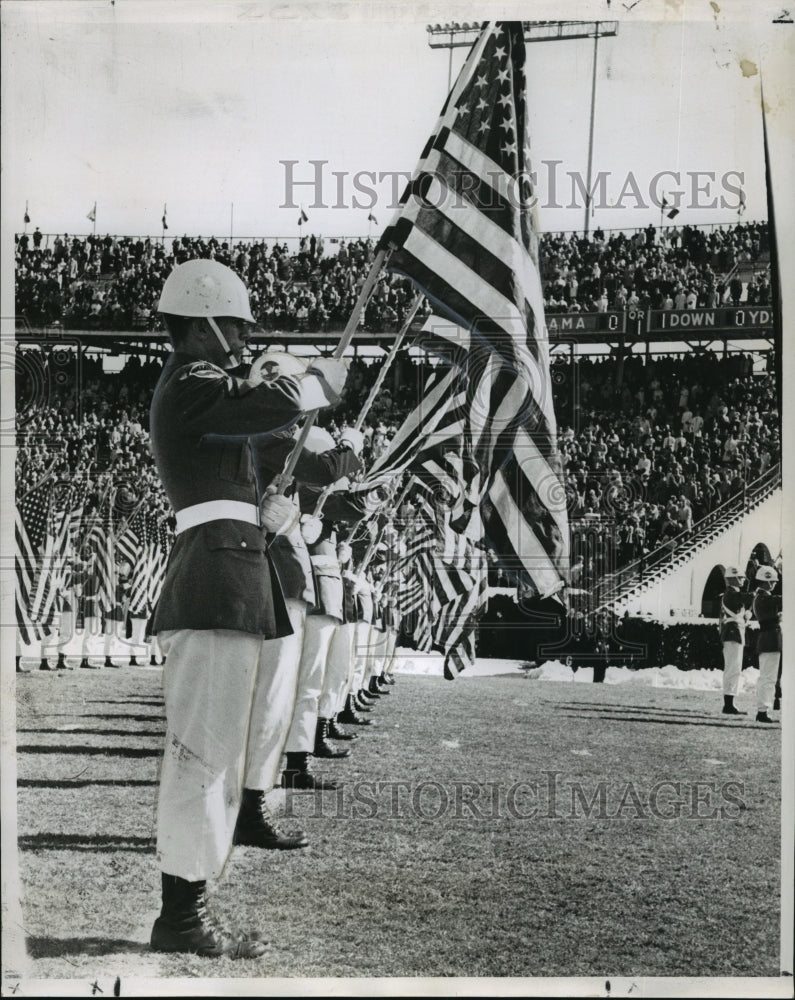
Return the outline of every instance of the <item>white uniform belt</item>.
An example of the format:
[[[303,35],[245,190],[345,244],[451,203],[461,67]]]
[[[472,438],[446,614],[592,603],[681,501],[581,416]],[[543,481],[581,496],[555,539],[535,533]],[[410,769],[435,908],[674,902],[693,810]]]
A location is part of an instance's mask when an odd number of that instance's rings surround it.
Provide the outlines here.
[[[180,534],[187,529],[207,522],[224,519],[229,519],[242,521],[259,526],[259,513],[256,505],[240,501],[226,500],[214,500],[197,504],[184,508],[176,513],[176,534]]]
[[[745,609],[741,609],[736,612],[734,612],[723,604],[722,603],[721,612],[724,621],[731,621],[738,624],[745,624],[747,620],[746,618]]]

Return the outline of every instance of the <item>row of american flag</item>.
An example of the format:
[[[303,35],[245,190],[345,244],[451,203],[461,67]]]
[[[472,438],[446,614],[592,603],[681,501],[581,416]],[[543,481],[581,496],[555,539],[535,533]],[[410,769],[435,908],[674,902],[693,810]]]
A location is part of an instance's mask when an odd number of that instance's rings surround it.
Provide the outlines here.
[[[16,617],[22,643],[29,644],[52,634],[61,612],[83,598],[83,611],[98,617],[120,604],[121,589],[128,614],[146,617],[159,596],[173,536],[167,517],[146,510],[143,501],[130,509],[118,509],[113,483],[108,483],[99,497],[88,498],[84,484],[79,480],[66,484],[47,479],[17,501],[15,530],[16,552]],[[127,562],[131,570],[122,589],[118,566]]]

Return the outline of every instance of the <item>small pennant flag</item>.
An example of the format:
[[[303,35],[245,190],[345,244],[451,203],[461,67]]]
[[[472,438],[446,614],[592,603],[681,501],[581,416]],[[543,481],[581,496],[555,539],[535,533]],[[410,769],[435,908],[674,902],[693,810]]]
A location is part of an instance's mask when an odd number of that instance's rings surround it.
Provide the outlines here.
[[[664,209],[668,207],[669,203],[666,198],[667,197],[663,196],[661,202],[661,209]]]
[[[745,193],[742,189],[740,192],[739,202],[737,212],[738,216],[742,216],[746,209],[746,200]]]
[[[368,215],[368,222],[371,222],[377,225],[378,221],[376,217],[371,213],[369,214]]]
[[[298,220],[298,224],[300,227],[303,223],[308,221],[308,217],[303,209],[302,209]]]
[[[28,208],[28,204],[26,201],[26,205],[24,215],[24,222],[25,224],[29,224],[31,220],[29,214]]]
[[[162,226],[163,230],[168,230],[167,219],[167,208],[165,203],[164,206],[162,220]]]
[[[672,220],[679,214],[679,210],[676,208],[672,208],[667,214],[667,218],[671,219]]]
[[[95,222],[96,220],[96,201],[92,208],[87,215],[87,217],[90,221]]]

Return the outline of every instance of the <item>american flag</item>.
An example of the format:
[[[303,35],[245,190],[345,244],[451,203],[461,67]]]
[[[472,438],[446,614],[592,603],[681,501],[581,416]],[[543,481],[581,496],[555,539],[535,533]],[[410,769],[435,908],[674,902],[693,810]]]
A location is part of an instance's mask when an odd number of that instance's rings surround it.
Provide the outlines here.
[[[396,519],[396,527],[402,531],[404,549],[396,563],[396,572],[398,580],[396,606],[397,614],[402,620],[402,630],[411,636],[418,650],[428,652],[432,647],[433,638],[431,612],[433,593],[433,554],[438,536],[436,514],[431,501],[430,491],[423,483],[414,481],[417,488],[413,512],[406,520]]]
[[[434,645],[445,654],[444,674],[447,679],[453,679],[463,670],[474,663],[477,621],[486,603],[488,591],[488,577],[484,551],[465,535],[460,535],[452,561],[448,561],[445,553],[437,553],[434,578],[435,590],[435,608]]]
[[[143,507],[139,506],[121,527],[117,539],[116,547],[119,559],[129,562],[131,568],[129,602],[130,611],[134,613],[146,608],[148,587],[148,564],[150,553],[150,544],[147,528],[147,515]]]
[[[93,576],[94,592],[98,597],[100,608],[111,609],[115,606],[116,589],[115,540],[112,521],[112,512],[109,491],[100,500],[98,509],[91,520],[82,540],[82,552],[89,564],[88,572]]]
[[[170,553],[173,542],[173,535],[167,516],[161,515],[156,521],[155,542],[152,549],[152,555],[149,564],[149,580],[147,596],[149,606],[154,607],[160,595]]]
[[[36,616],[32,611],[39,585],[47,544],[52,494],[51,483],[46,483],[37,487],[18,501],[15,514],[15,534],[16,550],[15,557],[16,579],[15,601],[18,626],[21,640],[26,644],[40,640],[51,633],[51,623]]]
[[[549,373],[548,345],[540,277],[526,121],[525,46],[521,22],[487,24],[468,56],[403,198],[403,204],[381,242],[394,248],[388,268],[411,279],[451,326],[453,344],[464,351],[467,382],[466,448],[481,472],[481,513],[487,542],[519,585],[544,596],[558,592],[566,583],[568,559],[568,529]]]

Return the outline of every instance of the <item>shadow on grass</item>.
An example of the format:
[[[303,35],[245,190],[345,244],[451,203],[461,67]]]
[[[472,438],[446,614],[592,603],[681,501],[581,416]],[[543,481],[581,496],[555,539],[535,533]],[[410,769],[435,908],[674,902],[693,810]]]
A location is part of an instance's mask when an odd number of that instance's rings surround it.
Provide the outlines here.
[[[147,730],[134,730],[128,731],[117,729],[81,728],[57,728],[26,727],[18,729],[18,732],[26,733],[52,734],[65,736],[78,735],[92,735],[117,737],[126,736],[161,737],[165,735],[165,729]]]
[[[148,944],[119,938],[83,937],[57,938],[28,936],[26,940],[29,957],[35,959],[64,957],[70,955],[78,955],[101,956],[120,953],[140,953],[149,951]]]
[[[54,789],[83,788],[97,786],[144,787],[153,787],[158,785],[158,780],[136,779],[18,779],[16,783],[18,788],[50,788]]]
[[[734,722],[735,717],[727,717],[726,721],[714,719],[710,717],[677,719],[673,718],[657,718],[649,716],[631,716],[615,714],[605,715],[569,712],[565,712],[564,717],[586,719],[600,719],[613,723],[638,722],[662,725],[691,726],[713,726],[735,730],[741,728],[754,729],[758,730],[766,728],[775,731],[780,727],[754,723],[750,720],[744,723]]]
[[[50,712],[41,712],[36,714],[38,718],[46,719],[58,717],[85,719],[124,719],[132,721],[143,721],[147,722],[156,721],[161,721],[165,718],[163,713],[151,715],[134,715],[123,713],[86,713],[78,711],[58,713]]]
[[[162,756],[162,749],[152,749],[136,747],[102,747],[83,745],[68,746],[64,745],[20,745],[16,748],[18,753],[66,755],[93,755],[136,758],[157,757]]]
[[[142,705],[146,707],[156,707],[160,705],[164,705],[164,699],[161,697],[154,697],[148,698],[144,696],[137,695],[126,698],[85,699],[84,704],[109,704]]]
[[[156,849],[155,840],[149,837],[123,836],[119,835],[39,833],[38,834],[19,836],[18,841],[18,848],[24,851],[57,850],[83,851],[101,853],[113,853],[125,851],[154,854]]]
[[[557,708],[589,712],[594,714],[603,713],[605,718],[616,715],[624,715],[641,711],[652,716],[663,716],[663,722],[665,717],[671,716],[689,719],[709,719],[715,721],[721,714],[720,710],[709,712],[684,708],[678,709],[661,709],[653,706],[639,705],[634,706],[624,705],[606,705],[599,703],[595,704],[590,702],[561,703]]]

